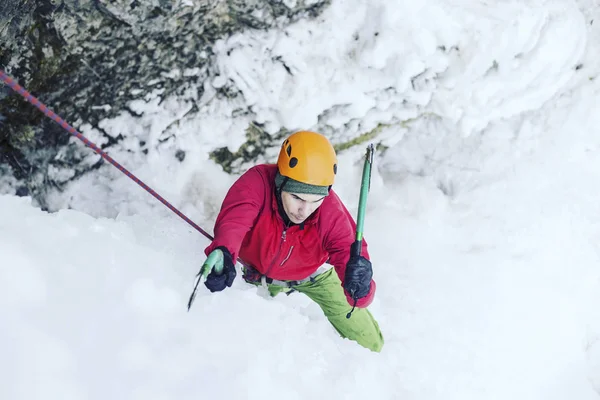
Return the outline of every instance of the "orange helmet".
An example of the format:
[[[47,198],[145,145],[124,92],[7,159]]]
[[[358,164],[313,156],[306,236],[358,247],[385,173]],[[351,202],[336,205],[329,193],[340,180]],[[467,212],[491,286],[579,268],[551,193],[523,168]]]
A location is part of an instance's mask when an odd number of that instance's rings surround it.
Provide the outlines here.
[[[311,185],[322,186],[332,186],[337,172],[337,159],[335,151],[329,140],[321,134],[310,131],[299,131],[288,137],[283,143],[279,155],[277,163],[280,174],[300,182]]]

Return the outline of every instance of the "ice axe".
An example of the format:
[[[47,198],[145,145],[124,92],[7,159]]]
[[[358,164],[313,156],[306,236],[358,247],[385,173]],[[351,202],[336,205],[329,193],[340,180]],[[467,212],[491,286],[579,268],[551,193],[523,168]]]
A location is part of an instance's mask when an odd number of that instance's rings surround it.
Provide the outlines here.
[[[359,202],[357,219],[355,240],[350,249],[351,256],[360,256],[361,254],[364,225],[364,221],[366,210],[366,205],[368,193],[370,189],[371,177],[371,173],[374,156],[374,145],[370,144],[366,149],[365,160],[363,168]],[[356,305],[357,300],[354,293],[356,289],[351,289],[350,294],[354,301],[354,305],[351,311],[347,314],[346,318],[350,318],[353,311]]]
[[[189,299],[188,304],[188,312],[196,296],[198,287],[201,281],[205,280],[208,275],[213,269],[217,275],[221,275],[223,268],[223,255],[222,251],[218,250],[219,251],[212,251],[209,255],[205,262],[200,269],[196,277],[193,291]]]

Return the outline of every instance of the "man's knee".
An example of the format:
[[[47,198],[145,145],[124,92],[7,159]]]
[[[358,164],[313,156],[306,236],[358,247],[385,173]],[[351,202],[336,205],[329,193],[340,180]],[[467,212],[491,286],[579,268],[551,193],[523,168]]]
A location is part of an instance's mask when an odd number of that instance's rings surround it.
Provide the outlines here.
[[[362,346],[376,352],[380,352],[384,344],[384,339],[378,324],[367,309],[357,309],[350,318],[346,318],[346,313],[335,316],[328,316],[328,319],[342,337],[355,341]]]

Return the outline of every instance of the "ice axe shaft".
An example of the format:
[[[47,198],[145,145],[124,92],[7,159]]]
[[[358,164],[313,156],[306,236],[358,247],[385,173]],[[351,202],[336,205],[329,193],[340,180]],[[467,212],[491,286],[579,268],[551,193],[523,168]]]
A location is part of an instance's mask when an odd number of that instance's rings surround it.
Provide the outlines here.
[[[362,243],[364,227],[364,222],[366,210],[367,197],[370,189],[371,177],[371,172],[374,155],[374,147],[372,143],[367,147],[362,175],[359,203],[358,210],[355,241],[352,245],[351,250],[352,255],[360,256],[362,247]]]
[[[370,144],[366,149],[365,160],[363,168],[360,193],[357,219],[355,240],[351,246],[350,252],[351,256],[355,256],[357,257],[361,255],[365,216],[368,193],[370,189],[371,173],[374,156],[374,145]],[[354,305],[351,311],[347,314],[346,318],[350,318],[358,300],[355,296],[355,290],[351,289],[350,294],[354,301]]]

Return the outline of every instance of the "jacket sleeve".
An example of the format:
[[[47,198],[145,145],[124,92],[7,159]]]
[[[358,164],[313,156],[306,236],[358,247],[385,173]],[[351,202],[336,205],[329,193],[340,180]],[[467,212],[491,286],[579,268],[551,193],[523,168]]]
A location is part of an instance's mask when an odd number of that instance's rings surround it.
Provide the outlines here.
[[[229,250],[235,263],[238,256],[241,244],[246,234],[251,228],[255,222],[258,215],[264,205],[265,197],[265,183],[262,174],[254,168],[251,168],[242,175],[229,189],[224,199],[219,213],[215,222],[214,233],[214,240],[205,249],[205,254],[208,256],[216,247],[223,246]]]
[[[344,283],[346,266],[350,257],[350,250],[351,246],[355,240],[356,224],[350,213],[339,198],[335,192],[331,191],[330,195],[332,202],[330,209],[322,210],[326,216],[326,231],[324,237],[324,246],[329,255],[328,263],[332,265],[343,285]],[[376,283],[372,279],[369,292],[366,296],[358,300],[356,306],[360,308],[364,308],[370,305],[373,301],[376,289]],[[361,256],[370,260],[367,243],[363,236],[361,251]],[[347,300],[351,306],[355,303],[348,293],[344,290]]]

